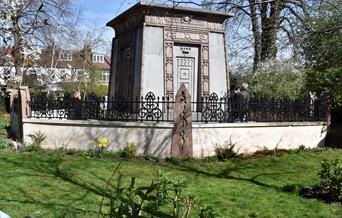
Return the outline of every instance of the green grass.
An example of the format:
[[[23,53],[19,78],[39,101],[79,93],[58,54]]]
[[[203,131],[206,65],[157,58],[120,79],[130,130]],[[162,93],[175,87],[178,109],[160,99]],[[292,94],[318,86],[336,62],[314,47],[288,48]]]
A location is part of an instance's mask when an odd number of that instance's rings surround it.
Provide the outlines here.
[[[9,126],[10,124],[8,118],[5,118],[5,115],[0,113],[0,138],[5,138],[7,137],[7,133],[5,127]]]
[[[309,187],[320,183],[317,175],[320,161],[324,159],[342,159],[342,150],[329,150],[312,151],[285,154],[281,157],[273,156],[252,160],[245,160],[235,159],[225,162],[208,162],[189,160],[172,159],[168,162],[162,161],[158,163],[135,160],[123,161],[119,170],[112,182],[114,186],[118,181],[118,177],[123,178],[123,183],[128,183],[131,176],[136,176],[138,185],[150,184],[158,169],[168,173],[170,178],[185,178],[188,185],[186,191],[196,196],[198,204],[211,206],[223,217],[342,217],[342,205],[335,204],[327,205],[319,201],[300,198],[298,191],[301,187]],[[0,210],[6,212],[14,218],[29,215],[37,217],[97,217],[102,196],[108,179],[120,160],[114,159],[90,159],[72,156],[67,156],[58,151],[26,152],[22,153],[0,150]],[[0,118],[0,137],[5,137],[4,127],[8,125],[8,120]],[[108,199],[104,200],[104,209],[108,211]]]
[[[211,205],[222,217],[342,217],[342,207],[337,204],[327,205],[318,201],[301,198],[298,194],[299,187],[307,187],[320,183],[317,174],[320,160],[342,158],[342,150],[329,150],[316,152],[314,151],[286,154],[280,157],[270,156],[256,160],[241,160],[237,159],[225,162],[204,162],[192,160],[182,160],[174,159],[170,162],[163,161],[156,163],[135,160],[131,161],[123,161],[118,173],[113,180],[113,185],[118,181],[118,177],[122,176],[124,182],[128,182],[131,176],[136,176],[138,185],[149,184],[158,169],[170,173],[169,178],[185,178],[188,184],[186,191],[195,195],[199,204]],[[88,217],[96,217],[106,182],[119,161],[110,159],[89,159],[61,155],[56,152],[48,151],[37,153],[19,153],[4,151],[0,151],[0,210],[5,211],[13,217],[22,217],[29,214],[38,217]],[[105,208],[108,204],[106,199]]]

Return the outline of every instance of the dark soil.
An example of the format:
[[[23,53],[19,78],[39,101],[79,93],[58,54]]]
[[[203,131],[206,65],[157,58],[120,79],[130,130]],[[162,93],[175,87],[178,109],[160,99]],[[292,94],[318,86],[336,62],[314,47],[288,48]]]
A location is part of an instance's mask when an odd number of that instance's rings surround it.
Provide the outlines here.
[[[299,194],[303,197],[306,198],[311,199],[315,199],[323,202],[327,204],[336,203],[340,204],[342,207],[342,202],[340,201],[331,194],[326,188],[318,186],[310,188],[305,188],[301,189]]]
[[[336,148],[342,148],[342,123],[333,123],[331,126],[330,132],[327,138],[327,143],[329,147]]]

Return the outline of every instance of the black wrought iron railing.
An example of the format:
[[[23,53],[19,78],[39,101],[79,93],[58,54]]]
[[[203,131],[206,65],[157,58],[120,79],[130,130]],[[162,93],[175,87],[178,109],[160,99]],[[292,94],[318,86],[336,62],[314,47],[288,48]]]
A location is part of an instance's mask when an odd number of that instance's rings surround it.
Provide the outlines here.
[[[81,120],[94,119],[98,120],[121,121],[139,121],[144,122],[148,121],[165,122],[173,122],[173,113],[175,106],[174,100],[170,98],[156,97],[152,92],[148,92],[145,97],[137,98],[129,98],[121,97],[109,98],[99,97],[93,94],[89,95],[84,99],[79,99],[68,96],[50,98],[45,95],[40,95],[32,96],[29,103],[30,109],[30,118],[60,119]],[[192,122],[201,122],[205,123],[218,122],[247,122],[251,121],[260,122],[282,122],[305,121],[323,121],[323,113],[320,99],[311,99],[307,97],[300,100],[292,100],[286,97],[280,99],[263,97],[259,98],[253,97],[247,102],[242,98],[236,95],[233,95],[219,98],[214,92],[211,95],[192,102]]]

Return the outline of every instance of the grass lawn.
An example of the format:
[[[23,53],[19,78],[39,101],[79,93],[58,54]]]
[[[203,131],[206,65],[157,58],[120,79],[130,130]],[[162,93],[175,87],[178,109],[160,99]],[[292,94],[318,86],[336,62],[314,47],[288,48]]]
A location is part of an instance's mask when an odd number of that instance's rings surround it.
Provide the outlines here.
[[[301,198],[298,193],[299,187],[307,187],[320,183],[317,174],[320,160],[342,158],[342,150],[330,150],[313,151],[285,154],[280,157],[270,156],[255,160],[245,160],[235,159],[225,162],[207,162],[191,160],[184,160],[162,161],[158,163],[139,160],[123,161],[118,172],[112,181],[114,185],[118,181],[118,177],[122,177],[124,183],[128,183],[131,176],[136,176],[137,185],[149,184],[158,169],[169,173],[169,178],[182,178],[186,179],[188,186],[185,190],[195,195],[199,204],[211,205],[222,217],[342,217],[342,205],[335,204],[327,205],[318,201]],[[62,155],[61,153],[49,151],[39,152],[26,152],[22,153],[2,150],[0,154],[0,209],[15,218],[30,215],[37,217],[97,217],[97,214],[105,186],[105,182],[110,176],[120,160],[112,159],[90,159],[79,157]],[[105,200],[105,209],[108,209],[108,200]]]
[[[0,114],[0,138],[4,138],[8,135],[7,134],[5,127],[8,126],[9,126],[9,121],[7,116],[3,114]]]

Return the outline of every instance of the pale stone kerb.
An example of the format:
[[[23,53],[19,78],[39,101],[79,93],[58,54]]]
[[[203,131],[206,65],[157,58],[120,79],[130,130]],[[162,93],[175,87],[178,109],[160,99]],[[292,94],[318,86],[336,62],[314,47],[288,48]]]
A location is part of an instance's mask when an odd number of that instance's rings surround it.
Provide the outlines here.
[[[270,127],[296,127],[313,126],[322,127],[326,126],[326,122],[269,122],[261,123],[263,122],[258,123],[254,122],[249,122],[251,123],[206,123],[208,124],[202,123],[193,123],[193,128],[201,129],[202,128],[251,128]]]
[[[64,126],[76,126],[101,127],[120,128],[118,127],[129,128],[149,128],[166,129],[170,129],[174,128],[172,123],[160,122],[130,122],[110,121],[88,120],[67,120],[45,119],[35,119],[29,118],[31,119],[23,119],[23,124],[35,124],[48,125],[55,126],[53,125]]]

